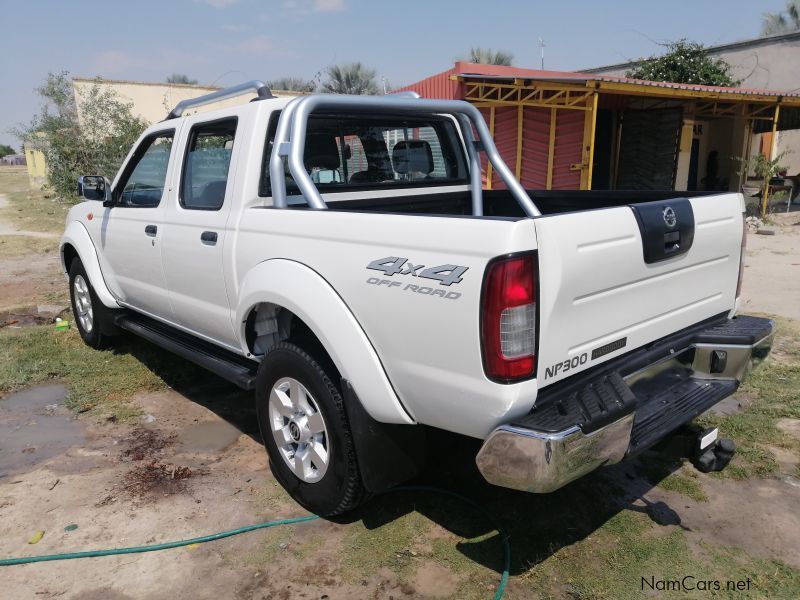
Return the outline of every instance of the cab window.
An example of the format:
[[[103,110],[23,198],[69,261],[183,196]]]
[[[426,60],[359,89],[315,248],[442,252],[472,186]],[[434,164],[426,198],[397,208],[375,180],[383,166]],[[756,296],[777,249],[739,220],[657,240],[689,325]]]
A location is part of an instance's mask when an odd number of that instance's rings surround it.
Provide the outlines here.
[[[186,209],[203,210],[219,210],[223,205],[228,182],[231,158],[237,125],[236,119],[225,119],[217,121],[195,125],[190,132],[183,168],[180,193],[181,206]]]
[[[155,207],[159,205],[163,194],[168,166],[173,142],[174,131],[153,134],[144,140],[136,151],[125,171],[118,187],[120,191],[117,200],[117,205],[132,207]]]
[[[418,117],[383,115],[377,116],[360,113],[351,115],[312,115],[309,119],[304,151],[305,167],[315,185],[324,193],[398,187],[420,187],[466,183],[467,172],[461,144],[453,121],[445,117]],[[269,167],[269,160],[278,118],[272,117],[265,146],[259,193],[262,197],[271,195]],[[285,165],[286,188],[289,195],[300,194]]]

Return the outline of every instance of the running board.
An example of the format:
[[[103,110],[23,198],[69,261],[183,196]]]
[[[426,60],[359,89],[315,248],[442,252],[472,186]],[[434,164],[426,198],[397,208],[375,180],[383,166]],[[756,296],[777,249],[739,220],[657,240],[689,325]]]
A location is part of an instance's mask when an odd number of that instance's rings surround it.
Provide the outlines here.
[[[117,326],[183,358],[200,366],[245,390],[252,390],[255,386],[257,363],[171,327],[144,316],[129,312],[116,315],[114,321]]]

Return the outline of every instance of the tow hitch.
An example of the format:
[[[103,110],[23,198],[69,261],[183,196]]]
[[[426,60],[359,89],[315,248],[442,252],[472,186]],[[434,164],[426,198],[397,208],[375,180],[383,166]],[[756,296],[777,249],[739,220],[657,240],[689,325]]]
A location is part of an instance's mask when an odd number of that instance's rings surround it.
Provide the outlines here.
[[[688,458],[698,470],[705,473],[718,471],[722,471],[730,462],[735,453],[735,443],[729,439],[719,439],[719,433],[717,428],[710,428],[704,429],[696,425],[684,425],[660,444],[656,446],[654,450],[679,458]]]

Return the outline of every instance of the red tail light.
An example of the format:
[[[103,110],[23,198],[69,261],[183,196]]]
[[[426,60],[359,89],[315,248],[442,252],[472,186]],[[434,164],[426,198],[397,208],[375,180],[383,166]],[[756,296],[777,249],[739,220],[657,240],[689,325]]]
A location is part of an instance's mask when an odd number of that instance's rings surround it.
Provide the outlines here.
[[[745,257],[747,233],[747,223],[743,222],[743,227],[741,243],[740,258],[740,262],[737,285],[736,292],[736,298],[740,298],[745,262]]]
[[[533,254],[494,261],[488,268],[483,285],[481,324],[485,372],[489,378],[508,382],[531,377],[535,374],[536,322],[536,264]]]

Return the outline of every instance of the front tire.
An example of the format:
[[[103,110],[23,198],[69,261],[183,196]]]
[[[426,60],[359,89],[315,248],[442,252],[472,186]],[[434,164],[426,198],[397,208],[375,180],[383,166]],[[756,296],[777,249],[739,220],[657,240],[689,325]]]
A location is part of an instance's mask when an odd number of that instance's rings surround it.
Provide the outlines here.
[[[115,328],[112,321],[113,311],[104,306],[95,293],[80,259],[75,257],[70,265],[69,275],[70,295],[73,314],[78,332],[85,343],[94,349],[105,349],[111,345]]]
[[[259,365],[256,381],[256,403],[259,426],[274,474],[281,484],[295,500],[308,510],[321,516],[332,516],[355,509],[366,497],[359,473],[354,445],[345,410],[333,367],[322,363],[294,343],[282,342],[271,349]]]

